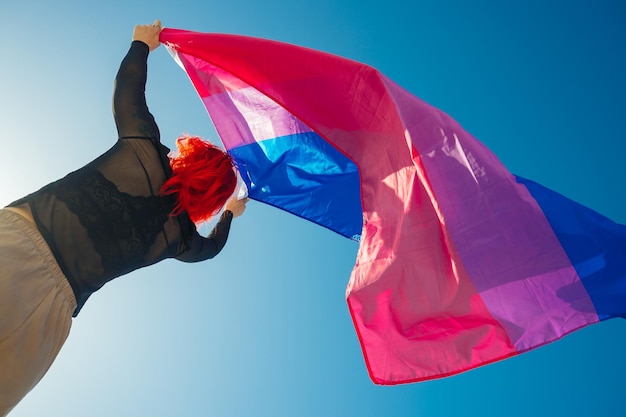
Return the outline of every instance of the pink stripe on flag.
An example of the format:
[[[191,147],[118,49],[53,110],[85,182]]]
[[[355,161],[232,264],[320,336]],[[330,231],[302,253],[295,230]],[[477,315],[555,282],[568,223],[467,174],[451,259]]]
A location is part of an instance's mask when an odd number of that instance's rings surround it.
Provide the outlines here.
[[[518,353],[510,341],[504,328],[491,315],[467,274],[447,230],[441,224],[438,208],[418,160],[416,164],[399,168],[393,176],[385,176],[385,172],[368,172],[362,179],[365,205],[377,211],[367,212],[358,258],[347,289],[349,307],[363,348],[371,379],[378,384],[404,383],[449,375],[470,369],[480,364],[508,357]],[[372,155],[383,155],[387,161],[390,155],[381,149]],[[389,146],[389,141],[376,141],[383,147]]]
[[[184,68],[201,98],[220,93],[224,91],[233,91],[242,88],[248,87],[248,84],[223,69],[192,55],[184,53],[168,47],[170,51],[177,58]],[[219,82],[215,82],[219,79]]]

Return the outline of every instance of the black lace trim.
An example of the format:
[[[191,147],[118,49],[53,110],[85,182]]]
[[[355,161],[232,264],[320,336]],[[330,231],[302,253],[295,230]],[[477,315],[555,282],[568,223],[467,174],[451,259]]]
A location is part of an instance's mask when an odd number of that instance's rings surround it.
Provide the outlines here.
[[[73,213],[77,215],[81,224],[86,230],[102,260],[103,270],[117,274],[132,270],[136,264],[143,265],[148,253],[158,234],[162,232],[163,227],[169,216],[170,206],[164,203],[164,198],[159,196],[135,196],[122,192],[99,171],[94,170],[89,172],[82,171],[79,175],[68,174],[65,184],[55,194],[60,201],[64,202]]]

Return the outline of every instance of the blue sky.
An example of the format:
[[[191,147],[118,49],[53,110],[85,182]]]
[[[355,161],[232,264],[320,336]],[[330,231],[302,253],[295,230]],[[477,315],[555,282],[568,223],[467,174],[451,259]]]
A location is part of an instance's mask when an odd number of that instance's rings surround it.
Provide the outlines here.
[[[373,65],[417,96],[447,112],[495,152],[512,172],[539,182],[625,224],[626,169],[623,124],[626,107],[626,3],[619,0],[581,1],[414,1],[322,0],[313,2],[244,0],[235,2],[113,0],[108,2],[0,0],[0,93],[0,143],[4,151],[0,205],[8,203],[83,165],[112,145],[116,137],[111,111],[112,80],[129,44],[133,25],[161,19],[166,27],[257,36],[312,47]],[[625,416],[626,334],[624,320],[613,320],[589,327],[532,352],[456,376],[430,382],[390,387],[375,386],[369,379],[345,301],[345,289],[356,255],[356,244],[329,231],[253,201],[243,217],[235,220],[228,246],[214,261],[191,265],[170,261],[135,272],[109,284],[93,296],[74,323],[71,335],[51,370],[10,416],[242,416],[302,417],[336,416]],[[165,145],[173,146],[175,137],[184,132],[215,138],[207,115],[186,77],[162,47],[149,60],[148,103],[159,124]]]

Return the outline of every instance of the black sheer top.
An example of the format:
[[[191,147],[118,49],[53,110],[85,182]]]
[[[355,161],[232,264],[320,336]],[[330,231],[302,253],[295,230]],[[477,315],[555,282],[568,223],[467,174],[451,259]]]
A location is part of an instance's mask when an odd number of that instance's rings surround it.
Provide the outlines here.
[[[149,49],[143,42],[134,41],[122,62],[116,77],[113,101],[113,110],[119,138],[116,144],[104,154],[80,169],[11,204],[17,206],[28,204],[36,224],[70,283],[77,299],[76,316],[90,295],[110,280],[139,268],[153,264],[167,258],[174,258],[187,262],[196,262],[211,258],[218,254],[226,243],[233,213],[226,211],[209,237],[205,238],[198,234],[194,224],[185,213],[175,217],[169,215],[175,202],[173,196],[161,196],[159,190],[171,173],[168,156],[170,150],[161,144],[159,130],[146,105],[145,90]]]

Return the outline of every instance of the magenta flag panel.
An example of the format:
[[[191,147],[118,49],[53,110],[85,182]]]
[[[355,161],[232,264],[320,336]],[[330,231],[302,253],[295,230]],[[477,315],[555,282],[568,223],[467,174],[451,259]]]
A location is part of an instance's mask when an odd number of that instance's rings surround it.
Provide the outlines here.
[[[252,197],[304,218],[359,242],[359,252],[346,289],[347,302],[371,378],[377,384],[398,384],[448,376],[527,351],[560,338],[583,326],[626,314],[626,228],[554,192],[510,173],[493,153],[445,113],[420,100],[368,65],[318,51],[279,42],[234,35],[210,34],[164,28],[160,38],[187,73],[229,153],[233,154]]]

